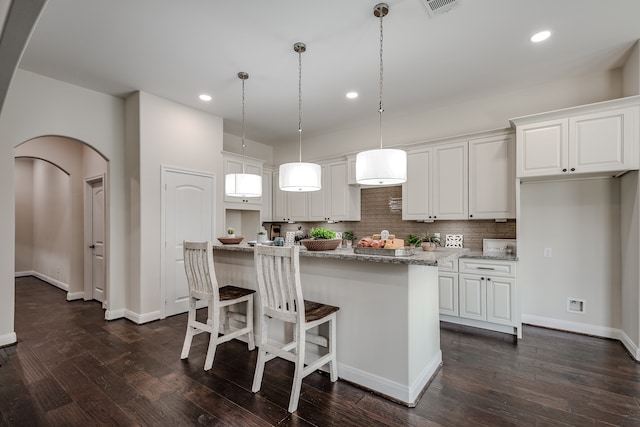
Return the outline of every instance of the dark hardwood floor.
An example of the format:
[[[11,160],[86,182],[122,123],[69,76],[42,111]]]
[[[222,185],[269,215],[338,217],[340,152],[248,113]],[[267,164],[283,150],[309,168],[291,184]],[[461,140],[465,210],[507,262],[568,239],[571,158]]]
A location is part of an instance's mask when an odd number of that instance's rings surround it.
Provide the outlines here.
[[[548,426],[553,425],[593,426],[609,425],[640,426],[640,366],[625,351],[619,342],[526,326],[523,340],[517,342],[508,335],[443,324],[441,337],[444,365],[428,388],[416,408],[406,408],[341,381],[332,385],[327,375],[315,373],[304,379],[298,412],[290,415],[286,412],[293,371],[289,362],[274,360],[267,365],[261,392],[254,394],[250,391],[257,351],[248,352],[245,344],[233,341],[218,347],[213,369],[208,372],[203,371],[207,337],[203,334],[195,337],[189,361],[180,361],[180,353],[185,331],[186,314],[143,325],[136,325],[126,320],[104,321],[101,306],[98,302],[65,301],[65,293],[34,278],[16,278],[16,328],[19,344],[0,349],[0,424],[15,426],[49,426],[139,425],[160,426],[199,425],[247,426],[459,426],[482,425]]]

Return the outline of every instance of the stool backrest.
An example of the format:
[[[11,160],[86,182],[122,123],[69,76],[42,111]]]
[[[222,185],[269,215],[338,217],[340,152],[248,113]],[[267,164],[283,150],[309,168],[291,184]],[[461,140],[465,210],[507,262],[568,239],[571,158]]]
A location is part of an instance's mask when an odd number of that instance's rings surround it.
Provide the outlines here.
[[[217,302],[219,298],[218,285],[215,272],[213,256],[213,250],[211,242],[195,242],[183,241],[184,264],[185,270],[191,296],[200,299],[212,299]]]
[[[282,247],[255,245],[254,258],[256,268],[259,293],[263,314],[292,323],[304,323],[304,301],[301,288],[299,262],[299,246],[286,246]]]

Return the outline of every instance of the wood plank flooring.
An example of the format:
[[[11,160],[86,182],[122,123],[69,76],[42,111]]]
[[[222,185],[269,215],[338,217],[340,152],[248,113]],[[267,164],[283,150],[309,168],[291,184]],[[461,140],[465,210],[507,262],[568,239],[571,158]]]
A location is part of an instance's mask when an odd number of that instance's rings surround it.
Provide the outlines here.
[[[245,344],[235,341],[221,345],[217,351],[213,369],[207,373],[203,369],[207,338],[204,333],[195,337],[189,361],[180,361],[180,354],[186,326],[186,314],[143,325],[136,325],[126,320],[104,321],[100,302],[65,301],[65,293],[32,277],[16,279],[16,330],[19,341],[17,345],[0,348],[0,425],[21,426],[94,426],[98,425],[185,426],[201,425],[244,426],[598,426],[606,425],[640,426],[640,366],[625,351],[619,342],[526,326],[523,340],[517,341],[507,335],[447,324],[442,324],[441,337],[444,365],[428,388],[416,408],[406,408],[344,382],[331,383],[327,375],[315,373],[304,379],[298,412],[291,415],[286,412],[293,373],[292,365],[279,359],[268,363],[261,391],[255,395],[250,391],[257,352],[248,352]]]

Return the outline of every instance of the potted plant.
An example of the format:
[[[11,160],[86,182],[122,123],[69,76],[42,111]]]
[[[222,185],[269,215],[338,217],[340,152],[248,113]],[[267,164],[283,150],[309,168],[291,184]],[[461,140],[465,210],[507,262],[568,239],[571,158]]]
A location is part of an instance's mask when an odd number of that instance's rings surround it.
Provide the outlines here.
[[[433,235],[426,235],[426,234],[422,237],[422,241],[420,245],[423,250],[426,251],[431,251],[435,250],[436,246],[441,246],[441,241],[440,237]]]
[[[267,241],[267,231],[263,228],[261,228],[257,233],[257,242],[259,243],[263,243]]]
[[[343,239],[336,238],[336,234],[334,231],[320,227],[317,228],[312,228],[310,234],[312,239],[304,239],[300,242],[309,250],[333,250],[337,248]]]
[[[423,241],[421,236],[410,234],[406,242],[408,246],[413,247],[419,247]]]
[[[235,229],[231,227],[230,226],[227,230],[227,237],[231,238],[235,237]]]
[[[343,237],[346,242],[347,248],[351,248],[352,246],[353,241],[355,238],[355,236],[353,232],[351,231],[346,231],[343,233]]]

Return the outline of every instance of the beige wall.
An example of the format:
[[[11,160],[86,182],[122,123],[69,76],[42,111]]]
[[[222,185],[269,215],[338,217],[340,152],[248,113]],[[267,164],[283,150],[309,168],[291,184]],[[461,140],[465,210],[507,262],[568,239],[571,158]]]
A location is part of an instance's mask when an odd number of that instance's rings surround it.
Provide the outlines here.
[[[620,226],[621,230],[621,244],[622,286],[621,293],[622,303],[621,310],[623,331],[632,342],[637,350],[635,357],[640,361],[640,235],[640,189],[639,174],[636,170],[627,174],[621,178],[622,207]]]
[[[16,273],[25,273],[29,274],[33,269],[33,167],[34,159],[28,158],[16,158],[15,163],[15,269]]]
[[[627,96],[640,95],[640,41],[637,41],[631,49],[625,64],[622,70],[623,92],[623,96]]]

